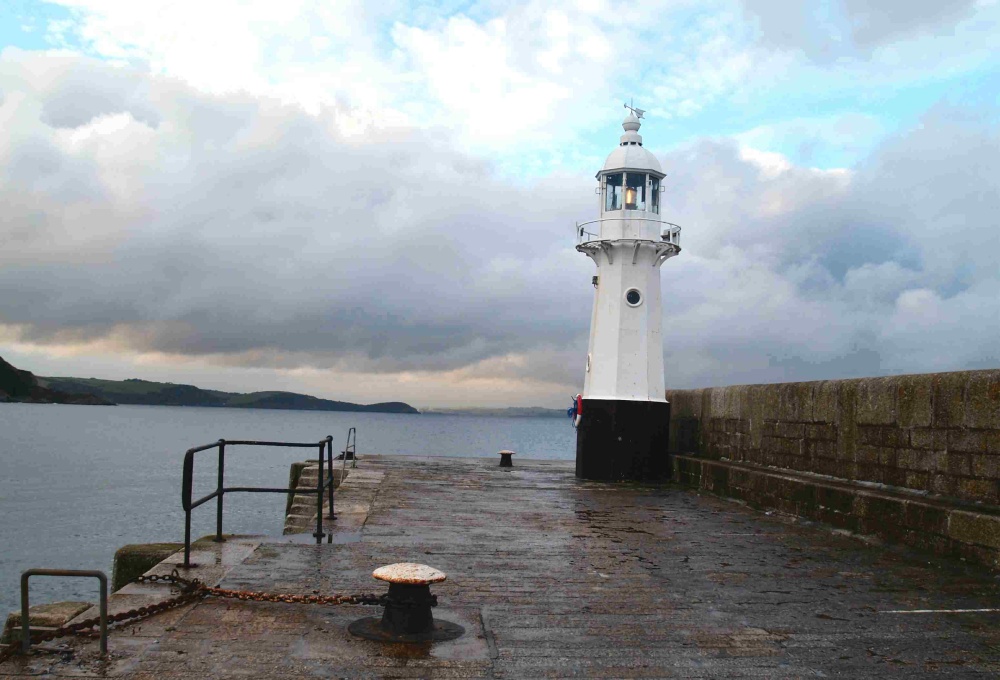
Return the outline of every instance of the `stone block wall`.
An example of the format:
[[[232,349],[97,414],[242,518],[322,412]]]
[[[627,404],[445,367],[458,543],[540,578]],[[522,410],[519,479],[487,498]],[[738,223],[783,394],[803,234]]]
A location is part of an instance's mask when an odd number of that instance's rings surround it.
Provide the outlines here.
[[[669,390],[666,397],[671,403],[670,452],[778,470],[816,474],[856,483],[878,485],[976,504],[1000,505],[1000,369],[768,385],[748,385],[688,390]]]

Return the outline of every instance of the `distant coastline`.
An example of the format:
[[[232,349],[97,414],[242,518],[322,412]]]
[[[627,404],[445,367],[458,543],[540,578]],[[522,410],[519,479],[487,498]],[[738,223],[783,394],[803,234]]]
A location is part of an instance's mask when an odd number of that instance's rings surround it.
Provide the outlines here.
[[[105,405],[133,405],[188,406],[226,408],[249,408],[343,412],[361,412],[518,418],[565,418],[566,410],[540,407],[468,407],[449,408],[429,407],[418,409],[404,402],[386,402],[363,404],[318,398],[310,395],[284,391],[268,391],[241,393],[205,389],[192,385],[150,381],[140,379],[110,380],[92,378],[36,376],[28,371],[15,368],[0,356],[0,402]]]
[[[363,404],[323,399],[303,394],[281,391],[267,391],[247,393],[235,393],[204,389],[189,385],[130,379],[120,381],[91,378],[59,377],[36,377],[31,372],[18,369],[0,358],[0,402],[84,404],[101,405],[127,404],[300,410],[418,414],[417,409],[403,402],[386,402],[371,404]]]
[[[420,412],[426,415],[452,415],[525,418],[566,418],[566,409],[555,409],[539,407],[518,407],[494,408],[484,407],[444,408],[422,407]]]

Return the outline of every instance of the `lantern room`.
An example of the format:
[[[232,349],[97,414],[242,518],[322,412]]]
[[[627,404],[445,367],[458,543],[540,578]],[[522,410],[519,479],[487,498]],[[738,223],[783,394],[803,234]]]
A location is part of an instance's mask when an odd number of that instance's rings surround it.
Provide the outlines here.
[[[658,231],[660,222],[662,181],[665,176],[656,157],[642,146],[642,137],[637,133],[641,125],[640,119],[631,111],[623,123],[624,133],[620,138],[619,146],[608,156],[602,169],[596,176],[599,181],[601,238],[612,238],[633,237],[659,239]]]
[[[634,113],[630,113],[623,123],[625,133],[621,136],[619,146],[608,156],[603,168],[597,175],[602,196],[602,213],[625,210],[634,211],[643,211],[658,215],[660,211],[659,195],[661,191],[661,181],[665,176],[656,157],[642,146],[642,138],[638,133],[641,123]]]

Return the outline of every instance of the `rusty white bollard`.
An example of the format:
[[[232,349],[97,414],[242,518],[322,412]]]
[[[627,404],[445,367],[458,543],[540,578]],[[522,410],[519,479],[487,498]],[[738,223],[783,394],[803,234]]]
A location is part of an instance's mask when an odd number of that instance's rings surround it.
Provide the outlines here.
[[[502,450],[497,453],[501,456],[501,459],[499,467],[513,467],[512,461],[512,457],[517,452],[510,450]]]
[[[412,642],[443,641],[455,639],[464,634],[464,627],[447,621],[435,621],[430,608],[437,600],[430,592],[430,584],[446,581],[446,574],[429,566],[415,563],[397,563],[378,568],[371,575],[375,578],[389,583],[388,602],[382,617],[366,617],[352,622],[348,627],[349,632],[357,636],[376,641],[399,642]]]

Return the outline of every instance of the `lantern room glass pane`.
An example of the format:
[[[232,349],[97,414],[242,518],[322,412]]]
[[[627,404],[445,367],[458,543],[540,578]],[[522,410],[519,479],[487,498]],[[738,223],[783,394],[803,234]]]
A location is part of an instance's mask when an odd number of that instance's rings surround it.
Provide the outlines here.
[[[646,210],[646,175],[637,173],[626,173],[626,183],[624,197],[626,210]]]
[[[659,214],[659,204],[660,182],[659,178],[651,177],[650,192],[650,197],[651,211],[655,214]]]
[[[620,172],[615,174],[608,174],[606,177],[605,202],[605,211],[617,210],[621,210],[622,206],[623,182],[623,176]]]

